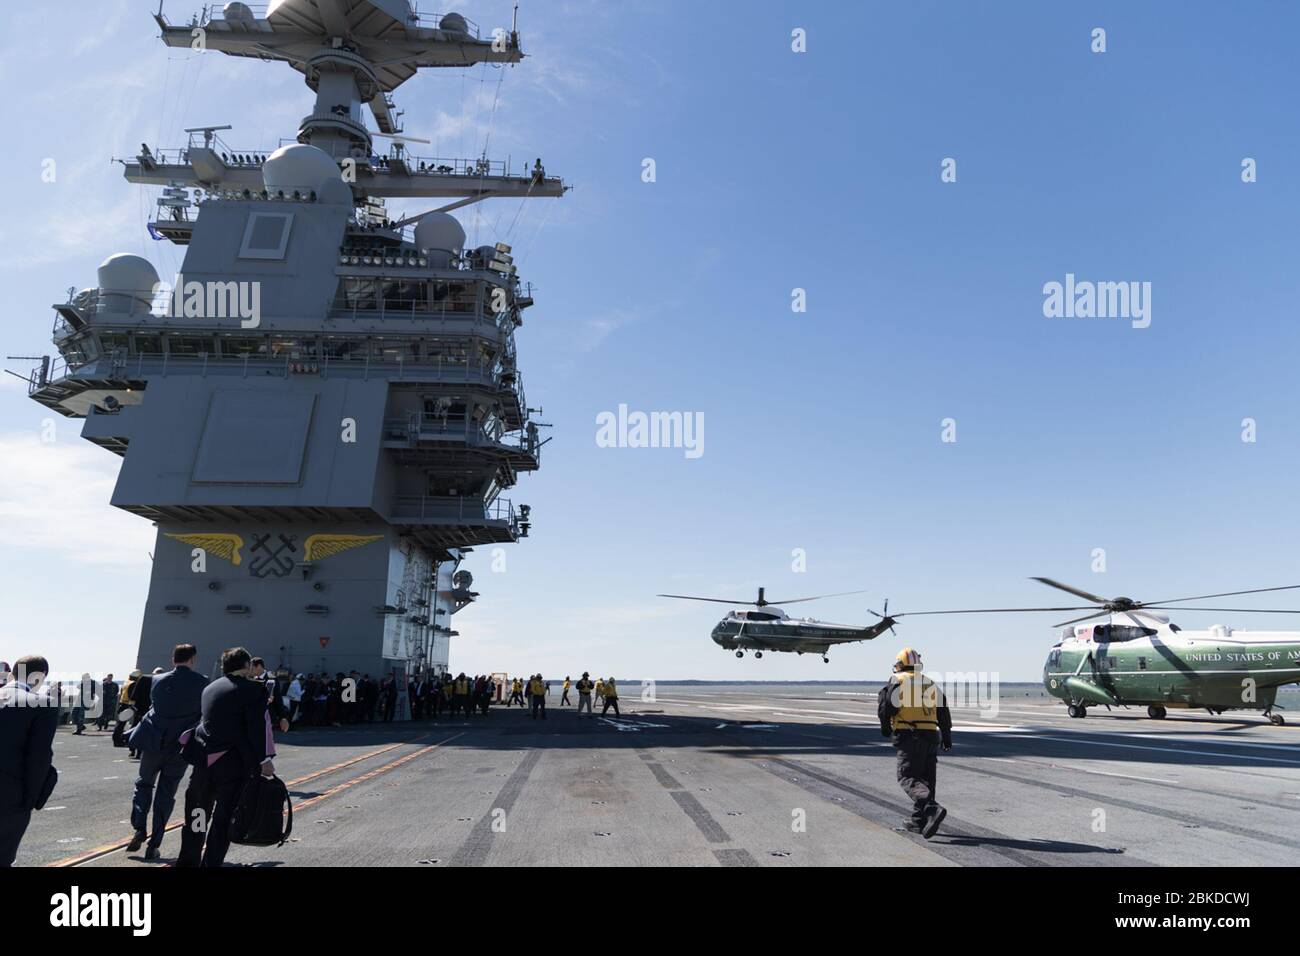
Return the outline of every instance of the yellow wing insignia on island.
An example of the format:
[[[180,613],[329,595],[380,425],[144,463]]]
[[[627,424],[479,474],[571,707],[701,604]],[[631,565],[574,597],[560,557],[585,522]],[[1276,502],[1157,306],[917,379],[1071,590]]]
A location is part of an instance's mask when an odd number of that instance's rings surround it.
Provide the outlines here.
[[[317,534],[313,534],[306,539],[304,546],[306,561],[316,561],[331,557],[345,551],[360,547],[381,539],[383,535],[318,534]]]
[[[237,533],[212,533],[166,534],[166,536],[183,542],[229,561],[235,566],[239,566],[242,561],[241,550],[244,545],[244,539]]]

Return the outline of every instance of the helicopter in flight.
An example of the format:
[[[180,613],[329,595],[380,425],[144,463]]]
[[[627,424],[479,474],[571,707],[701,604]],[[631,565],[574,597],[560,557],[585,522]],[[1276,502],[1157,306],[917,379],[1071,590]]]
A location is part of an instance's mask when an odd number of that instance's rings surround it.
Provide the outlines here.
[[[1084,718],[1090,706],[1122,707],[1145,706],[1150,719],[1164,719],[1169,709],[1204,709],[1216,716],[1230,710],[1258,710],[1275,725],[1284,725],[1284,716],[1275,710],[1279,688],[1300,682],[1300,631],[1248,631],[1217,624],[1205,630],[1184,630],[1161,611],[1186,612],[1300,614],[1300,610],[1188,606],[1186,602],[1299,589],[1299,585],[1244,590],[1146,602],[1125,597],[1105,598],[1043,576],[1032,579],[1087,602],[1072,606],[987,608],[889,613],[887,601],[875,624],[864,627],[830,624],[810,619],[790,617],[777,606],[865,592],[857,591],[784,601],[767,601],[762,587],[755,602],[666,594],[659,597],[749,605],[757,610],[732,610],[712,629],[712,641],[742,657],[747,649],[760,659],[764,651],[822,654],[825,662],[830,645],[873,640],[905,618],[930,615],[1088,612],[1053,626],[1063,629],[1044,665],[1042,681],[1049,694],[1065,702],[1070,717]]]
[[[1072,607],[1002,608],[914,612],[910,615],[1087,611],[1083,615],[1053,626],[1064,629],[1050,650],[1043,671],[1043,684],[1049,694],[1066,702],[1070,717],[1084,718],[1090,706],[1145,706],[1150,719],[1164,719],[1169,709],[1204,709],[1215,715],[1231,710],[1259,710],[1276,726],[1286,721],[1275,709],[1279,687],[1300,682],[1300,631],[1246,631],[1219,624],[1204,630],[1185,630],[1160,611],[1185,612],[1300,614],[1300,610],[1185,606],[1185,602],[1298,589],[1300,585],[1254,589],[1144,602],[1125,597],[1105,598],[1042,576],[1033,580],[1080,598],[1087,604]]]
[[[897,620],[889,616],[887,600],[882,613],[870,612],[880,619],[878,623],[864,627],[826,623],[810,618],[792,618],[780,606],[866,592],[861,590],[780,601],[767,601],[764,588],[759,586],[757,600],[749,602],[727,599],[669,594],[661,594],[657,597],[751,606],[754,610],[730,610],[712,630],[711,639],[724,649],[734,650],[736,657],[743,658],[747,650],[752,650],[756,659],[762,658],[765,651],[801,654],[807,653],[820,654],[824,662],[829,663],[828,653],[830,646],[872,640],[893,627]]]

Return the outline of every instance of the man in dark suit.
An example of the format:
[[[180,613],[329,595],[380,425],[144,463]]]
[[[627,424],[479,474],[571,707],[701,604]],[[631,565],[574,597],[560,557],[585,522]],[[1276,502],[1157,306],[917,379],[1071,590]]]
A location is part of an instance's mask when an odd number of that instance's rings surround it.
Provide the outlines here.
[[[281,699],[281,695],[275,681],[267,671],[263,657],[252,657],[250,665],[250,679],[262,684],[266,691],[268,699],[268,708],[273,723],[282,733],[289,730],[288,710]]]
[[[229,847],[229,828],[233,812],[245,782],[258,771],[269,777],[274,775],[274,751],[266,686],[251,679],[250,654],[242,647],[227,649],[222,656],[222,677],[211,682],[202,692],[202,719],[194,733],[193,750],[198,761],[186,790],[181,852],[176,866],[221,867]]]
[[[173,651],[173,670],[152,679],[150,691],[151,707],[131,734],[131,745],[142,755],[132,802],[131,821],[135,833],[126,850],[133,852],[139,849],[148,837],[145,860],[157,860],[160,855],[159,848],[174,806],[176,793],[187,767],[180,753],[179,738],[184,731],[194,729],[201,717],[201,699],[208,680],[192,669],[198,654],[193,644],[179,644]],[[152,833],[147,831],[152,803]]]
[[[426,684],[423,675],[416,675],[411,681],[408,687],[408,694],[411,710],[412,720],[421,720],[424,716],[424,709],[426,694]]]
[[[38,656],[27,656],[15,661],[12,678],[0,688],[0,868],[12,867],[21,840],[29,824],[32,810],[43,804],[52,768],[52,742],[59,723],[59,711],[55,701],[40,690],[50,669],[47,660]]]
[[[97,729],[105,732],[109,723],[115,721],[118,705],[119,685],[113,680],[113,676],[110,672],[106,677],[102,685],[101,700],[98,716],[95,722]]]

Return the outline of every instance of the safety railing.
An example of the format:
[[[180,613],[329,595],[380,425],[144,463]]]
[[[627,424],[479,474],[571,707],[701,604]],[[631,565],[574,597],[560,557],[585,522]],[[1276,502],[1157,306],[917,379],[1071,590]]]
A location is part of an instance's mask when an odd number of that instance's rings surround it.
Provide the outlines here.
[[[88,374],[95,379],[146,379],[153,376],[165,377],[172,374],[238,374],[242,376],[271,374],[285,376],[309,374],[326,378],[331,374],[362,375],[402,380],[459,383],[517,390],[514,384],[497,366],[429,357],[397,360],[366,355],[318,355],[307,351],[268,356],[245,353],[236,355],[156,353],[151,352],[119,357],[98,356],[71,363],[62,358],[55,359],[43,384],[79,374],[89,366],[97,366]]]
[[[441,29],[443,20],[446,15],[442,13],[428,14],[420,12],[417,5],[413,4],[411,19],[412,25],[424,28]],[[477,23],[467,18],[462,15],[468,34],[475,39],[480,39],[480,29]]]
[[[492,522],[504,522],[513,527],[518,519],[511,501],[499,497],[490,503],[477,498],[432,496],[393,496],[390,517],[413,520]]]
[[[205,26],[215,20],[225,21],[224,8],[228,5],[224,3],[212,3],[204,6],[201,11],[198,26]],[[257,20],[266,20],[269,4],[246,4],[253,18]]]
[[[426,296],[403,297],[370,293],[345,293],[334,296],[329,307],[329,317],[335,319],[347,317],[383,320],[418,320],[440,319],[477,321],[498,329],[498,318],[483,314],[474,298],[448,298],[441,301],[432,301]]]
[[[463,442],[472,445],[486,445],[509,450],[535,454],[538,449],[535,432],[531,437],[525,428],[506,430],[504,423],[496,422],[489,428],[463,421],[445,422],[438,416],[424,414],[405,417],[384,418],[383,427],[384,440],[414,443],[445,441]]]

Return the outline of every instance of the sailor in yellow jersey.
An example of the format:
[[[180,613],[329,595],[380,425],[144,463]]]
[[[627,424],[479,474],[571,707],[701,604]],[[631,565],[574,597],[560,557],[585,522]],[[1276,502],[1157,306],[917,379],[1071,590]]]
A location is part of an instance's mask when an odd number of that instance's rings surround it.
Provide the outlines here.
[[[515,677],[511,685],[511,692],[507,707],[512,706],[517,700],[521,707],[527,707],[523,698],[524,685],[522,678]]]
[[[947,812],[936,800],[937,754],[941,746],[944,751],[951,750],[951,715],[942,691],[936,683],[922,673],[920,655],[911,648],[904,648],[897,656],[893,669],[894,673],[879,695],[878,712],[882,735],[892,737],[897,753],[897,775],[900,786],[913,802],[913,812],[903,828],[930,838],[936,833]]]
[[[596,702],[599,703],[604,695],[605,688],[603,680],[598,678],[595,682],[594,690]]]
[[[530,716],[536,720],[540,714],[541,719],[546,719],[545,700],[546,686],[541,674],[534,674],[529,681],[528,688],[531,704]]]
[[[472,683],[462,671],[454,681],[451,713],[453,717],[458,711],[462,711],[467,719],[471,715],[470,694]]]
[[[569,676],[566,676],[563,682],[562,689],[562,695],[560,703],[561,706],[570,705],[573,705],[569,697],[569,693],[571,686],[571,681]]]
[[[615,712],[616,716],[621,716],[619,711],[618,700],[618,692],[614,678],[610,677],[603,684],[603,700],[602,716],[612,706]]]

